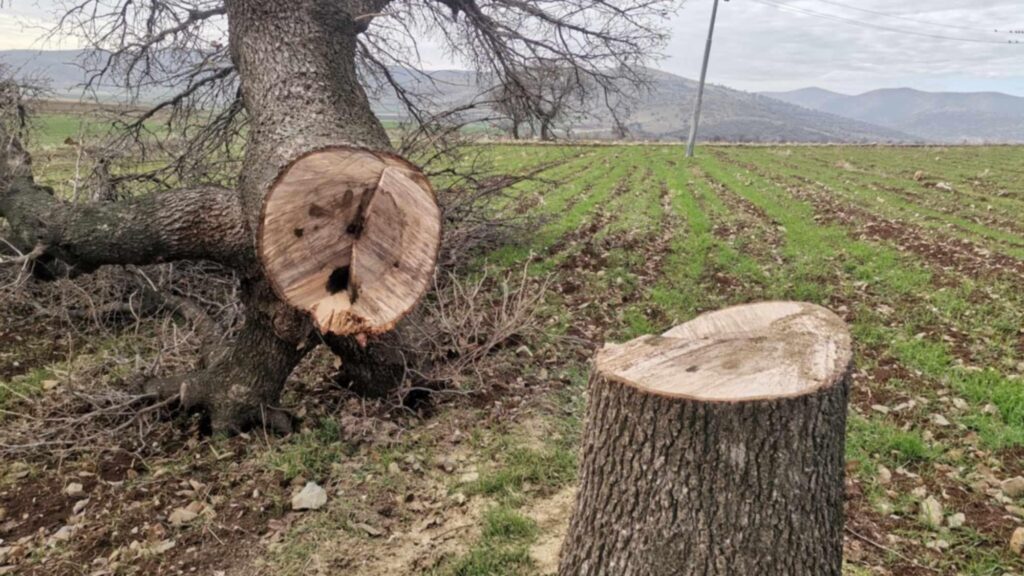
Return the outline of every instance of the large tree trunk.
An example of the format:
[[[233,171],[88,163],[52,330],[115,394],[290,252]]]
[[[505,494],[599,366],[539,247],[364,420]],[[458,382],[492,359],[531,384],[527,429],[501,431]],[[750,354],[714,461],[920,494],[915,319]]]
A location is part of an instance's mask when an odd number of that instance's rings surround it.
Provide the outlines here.
[[[239,275],[246,320],[238,339],[211,365],[193,374],[151,382],[147,388],[156,395],[177,395],[185,406],[206,409],[216,430],[237,430],[263,421],[288,428],[276,407],[285,380],[304,355],[321,341],[316,330],[365,342],[367,337],[392,329],[426,291],[436,259],[440,235],[440,215],[432,189],[417,168],[392,154],[387,133],[373,113],[355,70],[356,37],[387,2],[383,0],[227,0],[231,55],[239,74],[249,125],[246,152],[237,191],[209,188],[176,190],[122,203],[81,206],[67,205],[33,182],[29,156],[5,134],[0,167],[0,213],[9,220],[21,247],[40,253],[37,265],[49,274],[89,271],[103,264],[145,264],[182,259],[214,259],[233,267]],[[375,361],[357,370],[368,379],[401,380],[400,360],[392,355],[356,354],[345,362]],[[344,348],[362,350],[354,342]]]
[[[578,496],[560,566],[560,576],[617,575],[731,576],[743,574],[841,576],[845,424],[851,356],[850,336],[841,320],[818,306],[794,303],[767,303],[733,308],[699,317],[664,334],[604,348],[599,354],[591,384]]]

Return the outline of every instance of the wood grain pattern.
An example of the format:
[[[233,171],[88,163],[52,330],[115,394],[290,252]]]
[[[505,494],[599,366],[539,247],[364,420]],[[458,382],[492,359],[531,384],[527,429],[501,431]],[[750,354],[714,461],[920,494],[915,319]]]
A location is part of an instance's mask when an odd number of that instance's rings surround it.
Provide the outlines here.
[[[660,336],[644,336],[624,344],[606,346],[597,356],[597,370],[604,377],[660,395],[712,401],[737,401],[789,397],[808,393],[833,381],[849,364],[852,355],[849,335],[842,321],[828,310],[811,304],[790,302],[769,302],[735,307],[707,314],[672,329]]]
[[[416,305],[427,289],[434,270],[440,239],[440,210],[428,181],[413,165],[390,155],[351,148],[329,148],[309,154],[292,163],[281,175],[267,196],[259,236],[259,256],[278,296],[296,308],[309,312],[321,332],[341,335],[378,334],[389,330]]]

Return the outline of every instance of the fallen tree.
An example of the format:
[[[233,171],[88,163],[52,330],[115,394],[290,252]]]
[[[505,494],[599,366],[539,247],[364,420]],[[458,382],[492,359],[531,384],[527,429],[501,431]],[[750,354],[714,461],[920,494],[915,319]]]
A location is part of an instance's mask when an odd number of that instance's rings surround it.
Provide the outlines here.
[[[424,31],[502,83],[530,90],[523,71],[537,59],[563,61],[579,81],[616,91],[626,78],[640,83],[646,58],[665,38],[657,23],[674,1],[524,2],[517,0],[303,0],[289,3],[272,0],[101,2],[64,3],[60,27],[91,42],[89,84],[116,77],[136,95],[145,87],[165,86],[178,92],[120,125],[121,153],[150,154],[147,124],[164,114],[169,127],[179,127],[180,142],[157,146],[172,159],[158,171],[112,176],[108,159],[99,159],[102,193],[91,203],[71,203],[38,184],[17,122],[7,122],[0,135],[0,212],[11,228],[10,240],[39,279],[78,275],[109,265],[140,265],[187,260],[212,260],[235,270],[246,318],[233,343],[196,372],[146,382],[145,389],[158,399],[178,398],[183,406],[207,411],[214,430],[235,431],[260,423],[288,430],[290,417],[277,407],[284,381],[301,359],[326,337],[342,358],[345,372],[377,388],[405,377],[404,358],[374,339],[398,326],[428,289],[437,262],[442,214],[425,172],[394,152],[389,135],[372,111],[366,87],[375,81],[393,89],[415,119],[426,118],[415,96],[394,78],[393,68],[414,62],[415,46]],[[207,164],[219,149],[228,155],[239,138],[246,141],[240,167],[229,185],[211,183],[225,178]],[[116,193],[117,186],[135,181],[158,182],[157,191]]]

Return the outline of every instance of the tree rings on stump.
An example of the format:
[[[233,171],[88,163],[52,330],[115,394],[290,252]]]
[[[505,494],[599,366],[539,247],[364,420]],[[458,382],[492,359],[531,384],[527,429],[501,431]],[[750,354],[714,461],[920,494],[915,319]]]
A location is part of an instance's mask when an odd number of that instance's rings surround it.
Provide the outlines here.
[[[659,336],[645,336],[624,344],[606,346],[597,356],[591,381],[577,501],[562,555],[559,575],[695,575],[777,574],[817,576],[841,575],[845,423],[852,354],[851,340],[845,324],[829,310],[807,303],[773,302],[734,307],[698,317]]]
[[[343,147],[323,149],[303,156],[284,169],[266,196],[258,234],[260,263],[279,297],[297,309],[308,311],[321,332],[340,335],[377,334],[388,331],[411,310],[428,289],[436,263],[441,233],[441,215],[432,186],[418,169],[401,158],[386,153]]]

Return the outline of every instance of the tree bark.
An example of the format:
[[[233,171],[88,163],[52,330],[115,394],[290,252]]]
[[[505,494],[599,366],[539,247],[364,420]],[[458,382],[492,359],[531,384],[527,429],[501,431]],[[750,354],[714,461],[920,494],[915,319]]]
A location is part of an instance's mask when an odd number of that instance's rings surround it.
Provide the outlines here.
[[[249,125],[246,152],[236,192],[210,187],[173,191],[109,204],[69,205],[32,181],[31,161],[16,139],[0,130],[0,213],[10,221],[18,243],[47,267],[67,264],[59,273],[85,272],[106,264],[149,264],[180,259],[211,259],[230,265],[238,274],[246,319],[239,338],[211,365],[191,374],[150,383],[145,387],[154,394],[179,397],[183,405],[208,411],[214,430],[234,431],[262,423],[287,429],[287,420],[276,407],[286,378],[306,353],[321,341],[310,318],[317,315],[317,306],[301,306],[273,289],[278,269],[269,272],[267,254],[256,251],[268,197],[277,179],[299,160],[327,150],[364,150],[386,160],[375,193],[364,194],[368,204],[358,214],[365,250],[351,252],[353,269],[361,270],[360,285],[366,289],[355,322],[320,310],[319,327],[340,333],[374,334],[389,329],[426,290],[426,282],[410,282],[390,295],[388,287],[395,278],[420,277],[436,260],[436,247],[408,240],[427,237],[406,224],[422,209],[437,208],[428,185],[417,168],[392,155],[388,135],[373,113],[356,71],[356,37],[388,0],[226,0],[231,56],[239,74]],[[401,380],[405,368],[394,355],[355,354],[350,363],[391,359],[392,364],[379,363],[356,370],[368,379]],[[403,198],[417,199],[403,208]],[[343,230],[353,223],[338,221]],[[330,283],[317,288],[329,293]]]
[[[561,560],[559,575],[772,575],[841,576],[845,424],[851,357],[850,338],[841,320],[818,306],[792,303],[768,303],[729,309],[699,317],[658,337],[644,337],[623,345],[607,347],[599,353],[591,382],[578,497]]]

